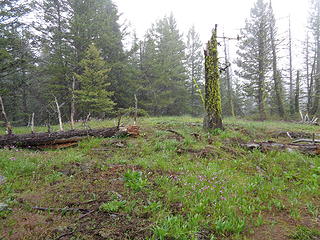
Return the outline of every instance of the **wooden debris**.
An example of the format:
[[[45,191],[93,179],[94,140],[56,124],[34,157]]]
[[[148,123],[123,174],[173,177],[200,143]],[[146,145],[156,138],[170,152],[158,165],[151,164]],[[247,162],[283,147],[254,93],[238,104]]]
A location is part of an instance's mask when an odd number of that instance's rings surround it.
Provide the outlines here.
[[[300,132],[294,132],[284,131],[280,131],[275,133],[271,136],[276,137],[289,137],[290,139],[305,138],[310,138],[312,137],[312,133]]]
[[[5,123],[6,127],[6,131],[8,135],[9,135],[13,134],[12,129],[12,127],[7,117],[5,110],[3,101],[1,95],[0,98],[0,102],[1,110]]]
[[[318,118],[314,116],[312,119],[310,119],[308,113],[304,116],[302,112],[300,110],[300,114],[301,120],[299,123],[314,125],[319,125],[318,120]]]
[[[135,137],[139,136],[140,132],[140,130],[139,126],[133,125],[129,125],[131,126],[128,126],[125,128],[124,129],[125,132],[131,136]]]
[[[193,136],[196,140],[201,141],[202,139],[200,134],[196,133],[192,133],[191,136]]]
[[[241,146],[247,148],[251,150],[258,149],[262,151],[262,152],[273,151],[287,151],[291,152],[294,151],[298,151],[307,154],[316,155],[320,155],[320,145],[310,144],[294,144],[296,143],[288,144],[277,143],[275,142],[270,141],[266,142],[254,143],[241,144]]]
[[[312,144],[320,143],[320,139],[298,139],[292,142],[295,143],[303,143],[301,142],[308,143],[314,143]]]
[[[57,109],[57,111],[59,122],[60,131],[64,131],[63,126],[62,118],[60,109],[64,104],[64,103],[60,105],[59,104],[57,99],[56,96],[54,96],[55,102]]]
[[[87,213],[93,211],[89,209],[75,208],[54,208],[40,207],[36,206],[31,208],[34,210],[43,211],[44,211],[65,212],[82,212]]]
[[[124,135],[134,136],[134,137],[139,135],[139,126],[127,126],[129,127],[119,129],[115,127],[109,128],[96,129],[84,130],[75,130],[59,132],[47,133],[32,133],[34,134],[8,135],[0,136],[0,148],[8,147],[31,148],[60,148],[53,145],[61,145],[62,148],[73,146],[78,142],[88,137],[99,137],[104,138],[111,137],[115,136],[119,134]]]
[[[210,146],[208,146],[203,149],[189,149],[181,148],[177,149],[177,153],[179,154],[188,153],[195,155],[196,157],[203,158],[210,156],[208,155],[213,155],[213,151],[214,149]]]
[[[167,129],[166,131],[170,132],[176,135],[176,140],[181,141],[184,139],[184,136],[176,131],[171,129]]]

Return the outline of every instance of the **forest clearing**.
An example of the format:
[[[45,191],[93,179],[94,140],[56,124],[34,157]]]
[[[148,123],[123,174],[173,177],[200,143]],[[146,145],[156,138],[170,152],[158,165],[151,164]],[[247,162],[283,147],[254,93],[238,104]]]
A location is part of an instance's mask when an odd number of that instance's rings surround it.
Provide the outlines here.
[[[121,136],[110,138],[90,138],[81,142],[77,147],[58,150],[46,150],[0,149],[0,166],[2,170],[0,178],[0,238],[5,239],[260,239],[285,239],[314,240],[320,237],[320,221],[319,217],[320,205],[320,163],[318,155],[285,150],[267,151],[246,148],[243,144],[270,141],[286,144],[293,143],[285,132],[291,132],[292,138],[305,138],[317,132],[318,126],[293,123],[268,121],[264,122],[248,121],[230,118],[225,120],[225,131],[217,130],[207,133],[202,128],[202,119],[187,117],[154,117],[139,119],[140,135],[136,137]],[[93,128],[115,126],[113,121],[88,123]],[[27,133],[31,129],[17,128],[18,133]],[[39,127],[36,131],[45,131]]]
[[[130,240],[320,240],[320,0],[309,0],[307,11],[304,1],[228,0],[218,3],[208,0],[202,2],[170,0],[153,1],[95,0],[0,0],[0,240],[103,240]],[[138,25],[132,27],[129,17]]]

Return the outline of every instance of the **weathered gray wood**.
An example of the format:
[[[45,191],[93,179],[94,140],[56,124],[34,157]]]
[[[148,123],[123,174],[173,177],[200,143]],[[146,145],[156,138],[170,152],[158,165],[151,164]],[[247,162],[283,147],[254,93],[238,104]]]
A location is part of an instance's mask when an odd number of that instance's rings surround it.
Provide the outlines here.
[[[26,134],[16,135],[14,134],[10,135],[6,135],[0,136],[0,148],[8,146],[12,146],[24,148],[40,146],[47,145],[53,145],[63,143],[79,141],[84,138],[92,136],[93,137],[102,137],[102,138],[114,136],[119,133],[126,133],[126,130],[118,130],[118,128],[114,127],[112,128],[108,128],[89,130],[74,130],[61,132],[45,133],[40,133]]]

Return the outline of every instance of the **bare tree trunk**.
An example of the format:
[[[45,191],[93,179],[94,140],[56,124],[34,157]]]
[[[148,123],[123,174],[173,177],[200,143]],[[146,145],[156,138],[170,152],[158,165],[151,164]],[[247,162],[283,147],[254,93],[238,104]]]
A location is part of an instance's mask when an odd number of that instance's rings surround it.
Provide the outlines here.
[[[134,94],[135,103],[135,107],[134,120],[134,125],[135,125],[137,121],[138,109],[138,101],[137,96],[138,95]]]
[[[296,86],[295,93],[295,112],[298,113],[299,113],[300,109],[299,105],[300,103],[300,71],[297,71],[296,85],[295,88]]]
[[[211,40],[207,43],[207,48],[204,53],[205,53],[205,103],[206,115],[204,119],[204,128],[208,130],[209,129],[215,129],[219,128],[223,130],[222,119],[221,97],[219,84],[220,78],[218,62],[218,52],[217,45],[218,47],[217,38],[217,25],[215,25],[215,28],[212,34]]]
[[[233,117],[235,116],[234,110],[233,97],[232,81],[231,79],[230,70],[228,66],[226,69],[227,91],[227,106],[228,108],[226,112],[227,112],[227,114]],[[226,39],[224,35],[223,37],[224,41],[224,47],[225,61],[227,65],[229,63],[227,47],[226,43]]]
[[[60,106],[56,97],[53,98],[55,98],[55,102],[57,109],[59,123],[60,129],[60,131],[64,131],[63,126],[63,124],[61,114],[60,107],[62,106]]]
[[[13,134],[12,129],[12,127],[9,121],[8,120],[5,110],[2,98],[0,95],[0,103],[3,117],[4,117],[5,124],[6,126],[6,130],[8,135],[12,135]]]
[[[316,63],[316,55],[315,53],[314,59],[311,70],[310,78],[310,82],[309,95],[310,95],[309,102],[309,108],[308,115],[311,116],[312,114],[313,105],[314,101],[313,97],[314,93],[314,77],[316,73],[315,67]]]
[[[35,133],[34,128],[34,118],[35,114],[33,112],[31,119],[31,133]]]
[[[310,76],[309,59],[309,36],[307,32],[306,41],[306,73],[307,91],[307,113],[310,114],[311,102],[311,91]]]
[[[71,129],[74,130],[75,128],[74,120],[75,112],[75,77],[73,76],[72,88],[72,92],[71,107],[70,121],[71,125]]]
[[[289,17],[289,76],[290,78],[289,83],[289,96],[290,114],[293,115],[294,113],[294,101],[293,84],[293,78],[292,55],[292,44],[291,27],[291,21]]]

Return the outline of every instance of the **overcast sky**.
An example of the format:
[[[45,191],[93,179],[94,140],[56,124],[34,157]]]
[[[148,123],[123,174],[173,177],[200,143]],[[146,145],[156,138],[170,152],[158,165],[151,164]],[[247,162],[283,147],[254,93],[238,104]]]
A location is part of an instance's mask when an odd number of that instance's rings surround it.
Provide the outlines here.
[[[245,23],[245,19],[250,17],[250,9],[253,7],[256,0],[173,0],[113,0],[122,16],[122,21],[126,20],[131,24],[131,28],[136,30],[138,37],[142,38],[148,28],[157,20],[162,18],[166,15],[173,14],[177,21],[178,26],[182,33],[186,34],[190,26],[195,25],[196,30],[200,35],[202,42],[207,42],[210,37],[212,29],[217,22],[219,35],[223,32],[229,37],[235,37],[240,33],[239,29],[244,27]],[[279,28],[279,32],[283,35],[287,35],[288,20],[288,16],[291,16],[292,33],[294,41],[293,45],[297,47],[299,51],[295,51],[295,55],[299,55],[301,40],[304,40],[305,36],[310,0],[272,0],[272,4]],[[231,49],[235,49],[236,42],[229,42]]]
[[[210,38],[212,28],[216,22],[220,33],[225,32],[226,36],[232,37],[236,37],[239,32],[239,29],[244,27],[245,19],[250,17],[250,10],[254,5],[255,0],[190,0],[114,0],[122,16],[122,22],[125,18],[131,25],[132,29],[136,30],[138,37],[142,37],[148,28],[157,20],[172,13],[176,19],[181,32],[186,33],[191,25],[195,25],[196,30],[200,35],[202,41],[205,42]],[[292,32],[294,40],[303,40],[305,35],[305,27],[307,23],[309,4],[309,0],[273,0],[272,3],[279,27],[279,32],[285,34],[288,24],[288,16],[291,15]],[[300,43],[297,41],[295,45]]]

